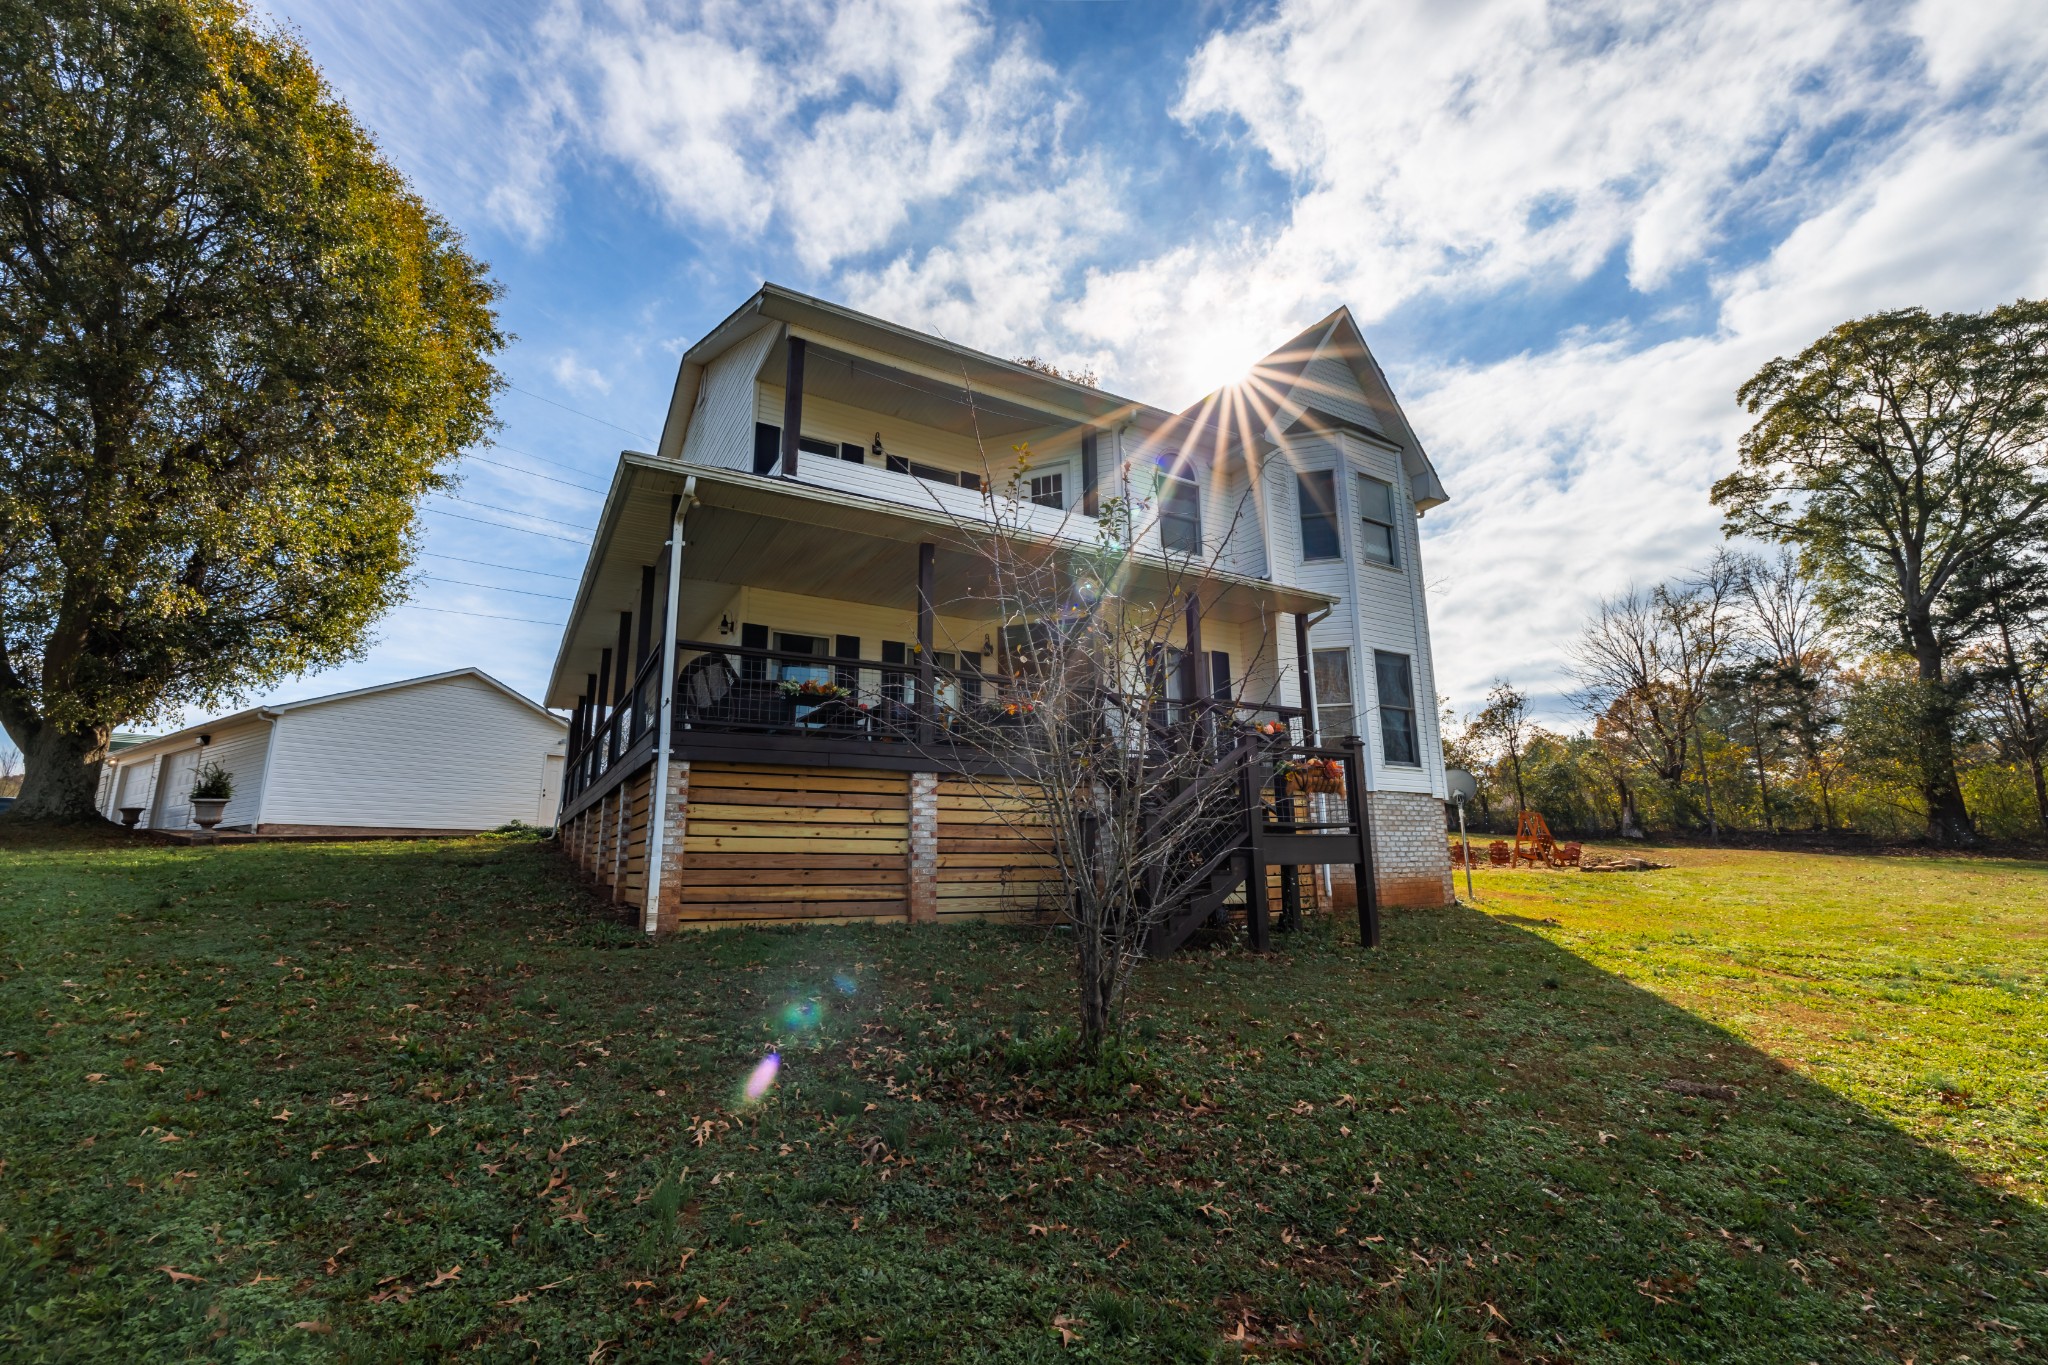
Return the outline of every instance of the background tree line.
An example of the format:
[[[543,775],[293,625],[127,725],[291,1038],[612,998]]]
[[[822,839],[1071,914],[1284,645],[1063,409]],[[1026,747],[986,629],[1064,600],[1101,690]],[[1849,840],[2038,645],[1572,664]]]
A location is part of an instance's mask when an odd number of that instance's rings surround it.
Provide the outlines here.
[[[1904,650],[1862,649],[1821,610],[1819,587],[1788,549],[1772,556],[1723,552],[1692,574],[1602,601],[1573,649],[1574,701],[1586,722],[1567,731],[1534,723],[1520,691],[1501,680],[1476,714],[1445,717],[1446,761],[1474,772],[1480,791],[1469,816],[1482,829],[1512,831],[1519,809],[1539,810],[1560,831],[1602,836],[1763,834],[1845,831],[1886,839],[1920,836],[1929,826],[1920,725],[1931,704],[1914,658]],[[1952,718],[1957,787],[1976,833],[2002,840],[2048,841],[2048,782],[2044,782],[2044,703],[2048,703],[2048,611],[2039,595],[2006,598],[1980,615],[1978,629],[1957,642],[1938,703]]]

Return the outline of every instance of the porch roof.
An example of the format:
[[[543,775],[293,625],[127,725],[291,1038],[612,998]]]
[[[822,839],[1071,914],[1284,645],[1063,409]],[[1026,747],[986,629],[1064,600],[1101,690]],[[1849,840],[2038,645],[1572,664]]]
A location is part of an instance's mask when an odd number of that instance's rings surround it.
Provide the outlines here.
[[[917,546],[935,544],[940,614],[976,616],[988,597],[983,557],[975,551],[971,509],[950,502],[977,497],[962,490],[934,489],[930,508],[867,494],[846,484],[853,467],[820,462],[812,478],[787,479],[682,463],[636,452],[622,453],[544,700],[553,707],[571,707],[617,635],[617,612],[638,610],[641,567],[657,561],[668,532],[672,497],[691,498],[682,557],[683,617],[714,609],[731,588],[739,585],[915,612]],[[1335,604],[1333,597],[1213,569],[1202,572],[1206,617],[1229,622],[1253,620],[1265,613],[1315,613]],[[1081,541],[1086,523],[1054,515],[1034,519],[1026,535],[1047,544]],[[1170,581],[1167,560],[1141,556],[1135,589]],[[870,476],[911,479],[868,470]]]

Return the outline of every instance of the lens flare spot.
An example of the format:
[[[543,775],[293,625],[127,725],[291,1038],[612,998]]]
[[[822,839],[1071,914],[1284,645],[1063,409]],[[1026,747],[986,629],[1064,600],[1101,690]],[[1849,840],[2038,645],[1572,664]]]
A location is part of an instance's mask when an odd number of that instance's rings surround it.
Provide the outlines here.
[[[832,982],[842,995],[849,996],[856,994],[858,987],[856,981],[844,971],[833,974]]]
[[[816,1028],[822,1020],[822,1004],[816,1000],[793,1001],[781,1011],[781,1023],[786,1032],[800,1032]]]
[[[751,1072],[745,1084],[744,1091],[745,1098],[751,1102],[761,1100],[776,1081],[780,1065],[779,1053],[771,1052],[761,1060]]]

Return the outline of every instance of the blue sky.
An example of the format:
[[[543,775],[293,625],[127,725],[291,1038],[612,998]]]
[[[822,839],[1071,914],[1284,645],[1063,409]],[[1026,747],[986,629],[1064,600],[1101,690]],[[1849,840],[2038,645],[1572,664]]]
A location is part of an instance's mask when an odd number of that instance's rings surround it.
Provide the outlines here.
[[[767,277],[1006,355],[1033,353],[1098,369],[1109,388],[1171,407],[1194,398],[1341,302],[1359,316],[1454,498],[1423,523],[1440,684],[1461,710],[1505,675],[1566,721],[1565,645],[1597,596],[1683,570],[1719,539],[1705,489],[1730,464],[1743,421],[1732,392],[1758,365],[1851,316],[1902,305],[1976,310],[2048,287],[2048,30],[2035,3],[1734,0],[1662,7],[1633,0],[1417,0],[1413,3],[954,3],[878,0],[827,9],[782,3],[452,3],[442,0],[276,0],[270,11],[293,28],[397,164],[496,270],[510,332],[500,443],[465,464],[460,500],[432,499],[414,603],[389,617],[363,659],[272,693],[296,697],[471,663],[537,693],[616,452],[653,443],[680,352]]]

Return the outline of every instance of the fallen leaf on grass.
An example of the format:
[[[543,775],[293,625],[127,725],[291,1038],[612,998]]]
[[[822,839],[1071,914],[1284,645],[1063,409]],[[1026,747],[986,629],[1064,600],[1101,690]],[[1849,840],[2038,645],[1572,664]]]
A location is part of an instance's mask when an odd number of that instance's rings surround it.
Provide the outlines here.
[[[435,1277],[425,1288],[431,1289],[439,1287],[444,1284],[452,1282],[458,1278],[462,1267],[458,1264],[446,1271],[438,1273]]]
[[[1052,1325],[1061,1337],[1063,1346],[1071,1345],[1080,1335],[1079,1328],[1085,1325],[1084,1321],[1058,1314],[1052,1321]]]
[[[292,1328],[318,1334],[330,1334],[334,1331],[331,1326],[323,1322],[309,1320],[293,1323]]]
[[[169,1265],[164,1265],[156,1268],[168,1275],[173,1283],[191,1282],[198,1283],[205,1283],[204,1278],[195,1274],[179,1271]]]
[[[1679,1078],[1670,1078],[1662,1082],[1659,1088],[1682,1096],[1727,1101],[1740,1099],[1740,1092],[1731,1086],[1690,1081]]]

